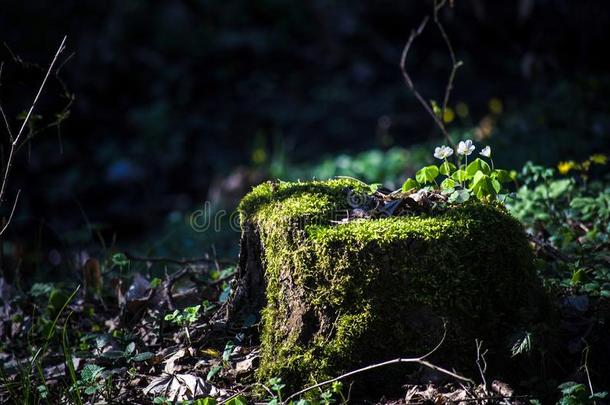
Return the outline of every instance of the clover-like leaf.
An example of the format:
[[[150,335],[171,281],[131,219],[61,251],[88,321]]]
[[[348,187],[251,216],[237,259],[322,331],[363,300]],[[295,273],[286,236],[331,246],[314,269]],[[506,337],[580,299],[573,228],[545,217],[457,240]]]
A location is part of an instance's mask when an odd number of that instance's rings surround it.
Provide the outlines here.
[[[470,192],[469,191],[465,189],[460,189],[462,190],[457,190],[452,193],[449,197],[449,202],[452,203],[463,203],[469,200],[470,196]]]
[[[507,183],[513,181],[513,179],[509,171],[501,169],[496,169],[492,171],[490,175],[491,177],[496,179],[497,180],[501,183]]]
[[[446,176],[450,176],[451,173],[456,170],[456,166],[453,164],[447,161],[445,161],[440,165],[439,170],[440,173]]]
[[[470,177],[466,171],[462,169],[455,171],[451,176],[452,179],[459,182],[463,182],[469,179]]]
[[[456,184],[455,180],[454,180],[450,178],[445,178],[447,179],[444,179],[440,186],[441,186],[441,189],[446,190],[455,188]]]
[[[466,171],[468,175],[473,176],[479,171],[484,172],[482,173],[488,175],[491,173],[491,169],[488,163],[479,158],[477,158],[466,167]]]
[[[409,178],[403,183],[402,190],[402,191],[406,193],[407,192],[411,191],[411,190],[419,188],[419,184],[416,180]]]
[[[471,182],[470,187],[471,191],[479,198],[481,198],[489,196],[493,196],[499,193],[501,189],[501,184],[496,180],[485,174],[481,171],[477,171],[474,176]]]
[[[423,168],[419,170],[416,174],[416,178],[417,182],[422,184],[435,182],[434,181],[439,174],[439,170],[437,166],[431,165]]]

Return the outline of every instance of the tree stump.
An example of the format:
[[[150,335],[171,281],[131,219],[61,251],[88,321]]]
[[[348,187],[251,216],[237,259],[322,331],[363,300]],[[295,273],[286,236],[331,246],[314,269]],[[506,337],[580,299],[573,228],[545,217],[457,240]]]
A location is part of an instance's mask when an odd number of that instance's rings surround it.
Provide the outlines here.
[[[354,205],[354,196],[370,193],[368,185],[351,179],[291,183],[265,183],[257,187],[243,199],[240,206],[242,234],[238,275],[230,308],[231,315],[261,311],[261,360],[257,375],[261,381],[277,376],[294,389],[365,365],[399,357],[420,356],[432,349],[442,337],[446,323],[446,339],[431,359],[442,366],[470,373],[476,366],[476,339],[484,340],[488,362],[510,362],[511,338],[521,333],[532,332],[548,313],[548,301],[534,270],[532,253],[522,226],[497,203],[470,202],[406,216],[339,221]],[[412,367],[392,370],[393,377],[405,384],[404,373],[414,372]],[[385,372],[383,382],[392,381]]]

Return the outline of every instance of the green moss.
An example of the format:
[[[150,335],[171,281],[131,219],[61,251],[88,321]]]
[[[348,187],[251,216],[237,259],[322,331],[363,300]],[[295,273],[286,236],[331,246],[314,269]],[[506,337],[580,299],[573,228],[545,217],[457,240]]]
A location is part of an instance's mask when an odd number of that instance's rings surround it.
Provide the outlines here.
[[[438,358],[448,366],[455,367],[474,364],[474,338],[484,339],[491,351],[501,357],[507,353],[506,337],[512,332],[530,325],[541,317],[543,296],[533,269],[531,252],[520,224],[499,205],[471,202],[436,213],[334,224],[333,214],[349,208],[347,191],[368,192],[367,186],[356,181],[343,179],[323,182],[287,183],[267,183],[255,188],[240,204],[243,229],[253,226],[259,231],[264,254],[261,259],[267,282],[267,304],[262,313],[261,360],[258,376],[261,380],[280,375],[292,387],[316,381],[365,364],[401,356],[421,355],[435,346],[443,333],[443,320],[448,321],[448,336]]]

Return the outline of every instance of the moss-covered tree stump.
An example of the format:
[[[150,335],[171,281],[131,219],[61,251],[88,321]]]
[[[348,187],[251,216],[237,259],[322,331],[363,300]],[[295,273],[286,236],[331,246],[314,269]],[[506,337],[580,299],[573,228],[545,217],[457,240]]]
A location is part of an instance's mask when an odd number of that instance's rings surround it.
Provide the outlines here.
[[[339,223],[333,219],[350,208],[347,191],[367,193],[369,187],[356,181],[342,179],[299,183],[265,183],[256,188],[241,201],[242,245],[232,312],[262,310],[261,361],[257,376],[262,380],[280,376],[293,387],[318,381],[364,365],[398,357],[422,355],[435,346],[443,335],[443,323],[447,321],[447,338],[434,359],[440,365],[465,371],[474,368],[476,355],[475,339],[482,339],[489,350],[488,360],[510,358],[509,338],[513,333],[526,330],[543,317],[544,295],[534,271],[532,255],[522,226],[498,205],[473,202],[417,215],[357,220]]]

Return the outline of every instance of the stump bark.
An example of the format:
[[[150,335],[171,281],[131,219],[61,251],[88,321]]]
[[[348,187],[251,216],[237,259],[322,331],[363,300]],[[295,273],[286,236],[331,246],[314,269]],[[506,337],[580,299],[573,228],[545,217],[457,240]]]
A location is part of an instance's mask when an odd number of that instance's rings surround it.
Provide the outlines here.
[[[357,220],[337,224],[335,218],[354,206],[347,193],[368,193],[368,185],[344,179],[298,183],[266,183],[256,187],[240,204],[242,233],[238,275],[228,314],[232,318],[261,312],[261,363],[256,375],[261,381],[278,376],[293,389],[361,366],[394,358],[422,355],[436,345],[444,333],[443,324],[447,324],[447,336],[443,345],[432,359],[442,366],[470,371],[475,367],[476,350],[475,339],[484,340],[489,362],[512,362],[510,354],[511,340],[520,333],[535,331],[548,314],[548,301],[534,270],[532,254],[521,225],[499,205],[476,202],[412,216]],[[404,383],[404,374],[413,370],[396,368],[375,383],[384,386],[389,382]]]

